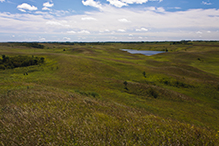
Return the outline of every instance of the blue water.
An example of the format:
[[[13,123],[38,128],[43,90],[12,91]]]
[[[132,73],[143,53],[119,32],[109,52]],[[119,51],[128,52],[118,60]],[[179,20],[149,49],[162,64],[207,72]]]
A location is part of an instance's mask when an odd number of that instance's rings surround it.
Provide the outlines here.
[[[155,55],[156,54],[163,53],[166,51],[152,51],[142,50],[138,50],[126,49],[122,49],[120,50],[126,51],[132,54],[142,54],[148,56]]]

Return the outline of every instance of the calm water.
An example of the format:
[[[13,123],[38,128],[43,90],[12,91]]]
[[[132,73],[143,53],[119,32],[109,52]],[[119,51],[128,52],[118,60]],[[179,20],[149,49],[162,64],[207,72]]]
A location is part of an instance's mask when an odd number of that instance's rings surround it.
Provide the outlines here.
[[[139,50],[126,49],[122,49],[120,50],[126,51],[132,54],[142,54],[148,56],[154,55],[157,54],[166,52],[164,51],[153,51]]]

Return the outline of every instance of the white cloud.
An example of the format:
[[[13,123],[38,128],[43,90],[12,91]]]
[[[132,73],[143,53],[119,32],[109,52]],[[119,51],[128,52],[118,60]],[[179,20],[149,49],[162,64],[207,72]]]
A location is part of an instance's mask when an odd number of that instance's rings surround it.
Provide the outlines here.
[[[102,4],[101,6],[100,2],[97,2],[93,0],[85,0],[87,1],[82,0],[83,5],[88,6],[90,6],[95,7],[99,9],[102,9]]]
[[[159,12],[165,12],[165,9],[162,7],[158,7],[157,10]]]
[[[101,33],[107,32],[106,33],[111,31],[108,29],[104,29],[106,30],[99,30],[100,34]]]
[[[26,12],[26,10],[22,9],[18,9],[22,12]]]
[[[146,7],[145,10],[150,11],[163,12],[165,12],[165,9],[162,7],[156,7],[158,8],[154,7]],[[176,7],[170,7],[167,9],[175,9]],[[178,8],[179,7],[177,7],[177,8]]]
[[[164,0],[107,0],[110,4],[116,7],[119,7],[120,8],[124,6],[128,6],[128,4],[140,4],[147,3],[149,1],[159,1],[159,3],[163,1]]]
[[[82,17],[81,20],[97,20],[95,18],[91,17]]]
[[[4,2],[6,0],[0,0],[0,2]]]
[[[111,36],[110,39],[115,40],[119,39],[118,38],[114,36]]]
[[[139,32],[144,31],[148,31],[148,29],[144,28],[140,28],[142,29],[136,29],[136,31],[141,31]]]
[[[53,7],[55,5],[53,3],[47,2],[45,3],[43,3],[44,8],[43,6],[42,10],[50,10],[50,7]]]
[[[90,32],[86,30],[82,30],[77,33],[81,34],[90,34]]]
[[[127,23],[131,22],[129,20],[122,18],[124,19],[118,19],[119,22]]]
[[[75,34],[77,32],[73,31],[67,31],[67,33],[71,34]]]
[[[53,7],[55,5],[53,3],[49,4],[51,3],[47,2],[42,4],[44,5],[42,6],[47,7]]]
[[[146,7],[145,10],[152,11],[156,11],[156,8],[154,7]]]
[[[50,11],[49,13],[57,16],[61,16],[71,13],[69,11],[59,10],[52,10],[54,11]]]
[[[116,31],[121,32],[125,32],[125,30],[123,29],[119,29]]]
[[[71,39],[72,38],[64,37],[63,40],[66,41],[70,41]]]
[[[208,2],[202,1],[202,4],[207,5],[212,5],[212,3]]]
[[[121,0],[121,1],[126,3],[129,4],[134,4],[134,3],[138,4],[142,4],[148,2],[148,0]]]
[[[68,23],[65,21],[58,21],[60,22],[56,21],[47,21],[46,24],[49,25],[57,26],[66,27],[70,27],[70,25],[65,23]]]
[[[62,24],[58,22],[54,21],[49,21],[47,22],[46,23],[46,24],[53,25],[60,25],[61,27]]]
[[[124,6],[129,6],[127,4],[118,0],[107,0],[110,4],[120,8]]]
[[[202,34],[202,32],[200,31],[195,32],[198,34]]]
[[[42,10],[51,10],[47,7],[43,7]]]
[[[47,40],[61,40],[67,35],[71,36],[71,40],[76,40],[79,34],[88,40],[92,40],[96,37],[99,40],[105,41],[110,40],[110,37],[114,36],[118,38],[118,41],[127,39],[131,37],[133,41],[138,39],[138,35],[144,38],[148,36],[148,40],[166,40],[199,39],[200,34],[203,39],[211,39],[218,40],[219,38],[217,30],[219,30],[218,26],[219,22],[217,15],[219,11],[218,9],[192,9],[184,11],[169,12],[165,11],[161,13],[156,10],[158,9],[152,7],[144,9],[140,9],[134,8],[130,9],[126,8],[117,8],[110,5],[104,5],[102,11],[93,11],[82,14],[69,15],[57,18],[54,14],[50,14],[55,10],[48,12],[41,12],[37,11],[34,13],[12,14],[7,12],[1,13],[0,11],[0,22],[5,22],[0,24],[0,39],[5,41],[4,34],[6,33],[10,33],[10,39],[12,38],[12,34],[16,35],[15,39],[22,38],[17,36],[21,34],[27,38],[29,38],[32,34],[47,38]],[[94,18],[99,21],[82,21],[82,19],[87,17]],[[130,23],[121,23],[119,19],[125,19],[132,22]],[[129,37],[129,33],[133,35]],[[37,41],[39,37],[35,37]],[[71,32],[72,29],[76,32]],[[211,33],[206,32],[211,30]]]
[[[17,6],[18,10],[23,11],[21,12],[26,12],[26,10],[32,11],[37,10],[37,7],[29,5],[30,4],[24,3],[22,4]]]
[[[40,36],[39,41],[42,42],[47,40],[45,38],[41,38]]]

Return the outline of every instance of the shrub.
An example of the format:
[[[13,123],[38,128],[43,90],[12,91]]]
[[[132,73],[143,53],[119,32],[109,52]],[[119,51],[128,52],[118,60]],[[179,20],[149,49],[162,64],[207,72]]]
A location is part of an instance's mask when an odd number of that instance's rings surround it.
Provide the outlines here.
[[[190,85],[180,81],[176,80],[163,78],[164,79],[160,80],[160,82],[166,85],[181,88],[179,87],[186,88],[192,88],[195,86]]]
[[[149,95],[155,98],[159,97],[158,96],[158,93],[155,89],[151,88],[149,88],[148,93]]]
[[[146,79],[146,72],[144,70],[143,75]]]
[[[11,69],[19,67],[25,67],[33,65],[38,65],[42,63],[44,63],[45,58],[44,57],[40,57],[42,58],[31,56],[33,57],[25,56],[18,56],[10,57],[3,55],[2,56],[3,60],[1,62],[0,60],[0,65],[1,65],[0,69],[4,69],[6,68]]]
[[[92,97],[97,98],[95,97],[99,97],[101,96],[97,93],[92,91],[85,91],[75,90],[75,92],[79,93],[81,95]]]
[[[35,42],[31,42],[33,43],[21,43],[18,45],[29,47],[35,48],[44,49],[45,46]]]
[[[126,86],[125,87],[124,89],[128,90],[127,86],[128,82],[126,81],[125,81],[122,83]]]

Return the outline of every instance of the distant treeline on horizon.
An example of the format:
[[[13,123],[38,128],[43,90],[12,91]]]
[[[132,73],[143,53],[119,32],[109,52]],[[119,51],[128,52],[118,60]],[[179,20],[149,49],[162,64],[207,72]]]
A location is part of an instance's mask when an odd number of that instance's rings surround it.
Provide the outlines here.
[[[219,42],[219,40],[182,40],[180,41],[129,41],[131,42],[123,41],[98,41],[94,42],[96,41],[92,42],[76,42],[78,41],[72,42],[67,41],[65,42],[50,41],[48,42],[40,42],[36,41],[28,42],[22,41],[24,42],[1,42],[4,43],[51,43],[66,44],[77,44],[86,43],[86,44],[90,43],[94,44],[92,43],[98,43],[96,44],[103,43],[168,43],[179,42],[177,43],[183,42],[181,43],[188,42]]]
[[[219,42],[219,40],[183,40],[179,41],[138,41],[140,42],[134,41],[127,42],[119,41],[115,41],[97,42],[65,42],[4,42],[7,43],[9,43],[21,46],[31,47],[34,48],[43,49],[46,47],[42,44],[50,43],[48,44],[54,44],[69,45],[73,45],[78,44],[82,46],[87,44],[92,45],[97,45],[114,44],[146,44],[154,44],[169,43],[171,45],[181,45],[179,44],[188,45],[193,45],[194,42],[203,42],[210,43],[208,42],[214,43]],[[3,41],[1,44],[5,44],[4,43]]]

